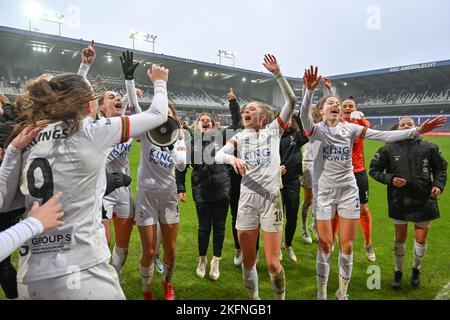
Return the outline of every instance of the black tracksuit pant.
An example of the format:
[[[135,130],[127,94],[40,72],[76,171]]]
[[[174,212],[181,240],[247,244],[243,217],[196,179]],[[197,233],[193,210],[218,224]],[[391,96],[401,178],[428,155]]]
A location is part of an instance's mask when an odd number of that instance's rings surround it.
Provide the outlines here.
[[[298,177],[287,182],[283,181],[283,189],[281,190],[282,196],[283,204],[285,211],[286,222],[285,227],[285,242],[287,246],[291,246],[294,236],[296,229],[298,219],[298,215],[300,200],[300,181]]]
[[[213,255],[217,257],[222,257],[222,251],[225,234],[225,225],[228,212],[229,200],[227,197],[226,199],[210,202],[206,202],[196,203],[197,215],[199,224],[198,231],[198,244],[199,256],[206,256],[209,244],[209,241],[211,230],[213,231]]]

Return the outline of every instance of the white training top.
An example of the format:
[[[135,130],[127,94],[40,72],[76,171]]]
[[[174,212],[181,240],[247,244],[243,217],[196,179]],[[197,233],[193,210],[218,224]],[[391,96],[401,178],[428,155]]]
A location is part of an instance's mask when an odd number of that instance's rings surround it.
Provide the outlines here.
[[[101,220],[101,209],[103,196],[106,188],[105,168],[108,155],[116,144],[128,141],[130,137],[135,137],[166,122],[168,105],[166,81],[156,81],[154,85],[155,95],[151,106],[146,112],[128,117],[116,117],[94,121],[89,118],[81,121],[79,131],[68,137],[69,129],[63,122],[50,124],[44,129],[23,154],[23,166],[20,188],[25,197],[27,209],[31,208],[33,201],[45,201],[61,190],[63,194],[59,201],[65,214],[61,219],[65,224],[33,238],[22,248],[19,261],[18,282],[27,282],[56,277],[86,269],[109,260],[110,254]]]
[[[334,127],[329,127],[324,121],[314,124],[310,111],[312,97],[314,92],[308,90],[304,98],[300,114],[302,123],[311,143],[319,142],[318,153],[314,160],[313,173],[313,185],[317,185],[321,188],[332,188],[356,185],[356,180],[353,173],[352,156],[352,148],[355,141],[358,137],[373,140],[379,140],[387,142],[391,142],[403,140],[420,135],[416,129],[393,131],[378,131],[354,124],[345,122],[340,122]]]
[[[225,163],[229,164],[235,149],[238,151],[237,157],[245,161],[250,168],[242,178],[240,194],[257,193],[278,192],[282,187],[280,168],[281,161],[279,152],[281,135],[286,128],[286,124],[294,111],[295,103],[295,96],[289,84],[283,76],[279,73],[276,78],[285,99],[285,103],[280,113],[279,117],[263,129],[257,131],[250,129],[245,129],[233,136],[223,148],[216,155],[214,160],[218,163]]]

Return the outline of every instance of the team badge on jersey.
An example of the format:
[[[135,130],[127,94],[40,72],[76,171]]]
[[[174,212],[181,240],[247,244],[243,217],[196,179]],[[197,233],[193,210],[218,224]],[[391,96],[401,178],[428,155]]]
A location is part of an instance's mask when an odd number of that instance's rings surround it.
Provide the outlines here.
[[[340,134],[341,136],[346,138],[350,136],[350,132],[345,128],[343,126],[340,130]]]

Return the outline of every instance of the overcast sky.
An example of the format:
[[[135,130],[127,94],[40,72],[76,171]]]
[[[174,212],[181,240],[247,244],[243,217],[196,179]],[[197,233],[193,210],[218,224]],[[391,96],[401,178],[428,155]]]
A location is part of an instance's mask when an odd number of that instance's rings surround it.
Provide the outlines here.
[[[299,77],[307,64],[318,64],[322,74],[333,75],[424,62],[450,59],[450,0],[444,0],[281,0],[198,0],[194,1],[172,0],[146,1],[142,0],[110,1],[78,0],[0,1],[0,24],[28,30],[28,20],[25,16],[26,8],[32,7],[32,13],[51,10],[65,15],[65,22],[61,35],[73,38],[94,39],[98,42],[131,48],[133,42],[129,38],[131,30],[158,35],[155,52],[214,63],[219,61],[217,55],[219,49],[237,52],[236,66],[263,72],[262,62],[263,53],[270,52],[277,56],[286,75]],[[38,28],[40,32],[58,34],[58,25],[46,22],[32,21],[32,28]],[[136,43],[136,49],[152,51],[152,45],[148,43]],[[224,59],[223,64],[231,65],[231,61]]]

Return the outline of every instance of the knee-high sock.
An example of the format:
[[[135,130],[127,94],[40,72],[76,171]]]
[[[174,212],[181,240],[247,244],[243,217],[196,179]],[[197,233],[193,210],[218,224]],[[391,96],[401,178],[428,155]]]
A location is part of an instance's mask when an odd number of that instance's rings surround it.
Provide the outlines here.
[[[414,245],[413,254],[414,258],[413,267],[414,268],[420,269],[420,267],[426,251],[427,243],[423,244],[423,245],[418,243],[415,241],[414,240]]]
[[[337,236],[339,225],[339,216],[336,214],[335,214],[332,220],[332,225],[333,241]]]
[[[251,269],[247,270],[242,262],[242,266],[243,276],[244,286],[249,294],[251,299],[256,300],[260,299],[259,298],[258,281],[258,275],[256,267],[256,263]]]
[[[146,267],[140,266],[140,271],[141,279],[143,287],[143,292],[145,293],[151,290],[151,284],[153,276],[154,270],[154,263],[153,263],[148,267]]]
[[[309,211],[311,205],[305,204],[305,202],[302,203],[301,212],[302,224],[301,226],[303,230],[307,230],[308,215]]]
[[[353,262],[353,252],[349,255],[343,254],[345,253],[340,252],[339,255],[339,288],[341,295],[345,296],[347,293],[348,285],[351,279],[352,274]]]
[[[174,268],[175,262],[174,263],[170,265],[163,261],[164,270],[163,275],[163,281],[166,283],[170,283],[173,275]]]
[[[394,240],[394,246],[395,266],[395,271],[402,271],[403,265],[404,256],[405,250],[405,242],[399,242],[396,240]]]
[[[128,253],[128,248],[121,248],[116,245],[115,245],[113,250],[112,259],[112,265],[116,270],[118,274],[119,275],[126,261]]]
[[[327,285],[329,274],[330,269],[330,265],[329,265],[331,253],[322,253],[318,247],[317,251],[316,262],[316,276],[318,288],[318,299],[327,299]]]
[[[273,275],[269,273],[270,277],[270,281],[272,289],[275,295],[276,300],[285,300],[285,273],[283,268],[282,266],[280,273],[274,276]]]
[[[360,224],[363,235],[365,242],[366,245],[370,245],[372,242],[372,218],[370,212],[371,211],[367,211],[367,214],[361,214],[360,217]]]

